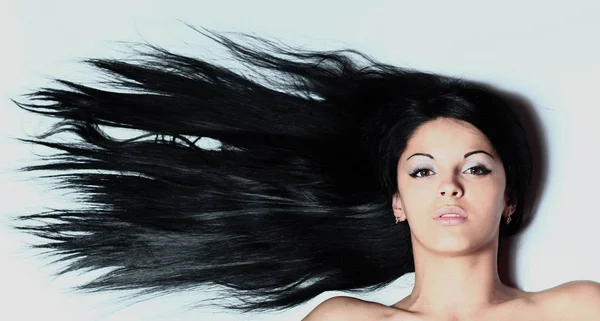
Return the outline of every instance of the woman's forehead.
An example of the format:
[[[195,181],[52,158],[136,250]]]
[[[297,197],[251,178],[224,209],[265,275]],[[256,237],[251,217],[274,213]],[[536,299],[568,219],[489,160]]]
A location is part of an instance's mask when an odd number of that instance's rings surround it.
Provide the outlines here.
[[[434,120],[420,126],[409,140],[403,154],[403,161],[415,153],[425,153],[431,155],[435,158],[455,158],[457,157],[464,158],[465,154],[480,150],[487,152],[493,159],[496,155],[490,142],[484,134],[472,125],[466,122],[451,120]],[[478,153],[476,154],[487,155],[484,153]],[[490,156],[481,156],[485,158]]]

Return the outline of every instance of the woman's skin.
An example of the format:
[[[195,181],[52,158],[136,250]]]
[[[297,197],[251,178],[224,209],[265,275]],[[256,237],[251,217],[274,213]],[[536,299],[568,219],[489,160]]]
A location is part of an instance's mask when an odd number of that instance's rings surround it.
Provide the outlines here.
[[[506,182],[503,164],[486,136],[469,123],[446,118],[438,118],[419,127],[409,141],[398,163],[398,192],[393,197],[393,212],[398,219],[409,223],[415,263],[415,285],[410,295],[392,306],[420,314],[441,317],[455,316],[460,319],[469,317],[495,304],[509,300],[524,293],[501,284],[497,270],[498,239],[500,223],[504,224],[507,217],[513,214],[516,204],[509,202],[505,192]],[[448,205],[459,205],[467,214],[466,222],[458,225],[444,225],[433,219],[437,210]]]

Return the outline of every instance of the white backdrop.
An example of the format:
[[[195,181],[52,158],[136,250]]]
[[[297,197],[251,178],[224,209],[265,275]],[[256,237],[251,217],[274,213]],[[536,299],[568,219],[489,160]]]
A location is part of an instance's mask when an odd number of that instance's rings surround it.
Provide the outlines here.
[[[29,239],[8,229],[8,216],[57,203],[57,198],[37,183],[20,181],[13,169],[35,159],[35,149],[8,138],[36,132],[45,123],[19,110],[10,100],[37,87],[50,85],[50,76],[76,80],[96,79],[97,74],[77,63],[79,58],[119,55],[124,48],[115,41],[149,41],[177,51],[192,54],[212,44],[177,20],[222,31],[245,31],[316,49],[355,48],[388,63],[483,81],[524,96],[537,111],[548,146],[548,175],[533,224],[518,239],[519,246],[515,250],[515,281],[520,288],[529,291],[542,290],[567,281],[583,279],[600,281],[598,192],[600,155],[598,151],[600,134],[598,100],[600,65],[600,22],[597,18],[600,1],[571,1],[561,4],[545,1],[503,1],[493,5],[474,1],[438,1],[434,4],[417,4],[413,1],[337,1],[175,1],[107,0],[95,2],[71,1],[4,1],[0,5],[0,95],[0,185],[0,319],[5,320],[240,320],[299,320],[324,299],[341,293],[326,293],[295,309],[280,313],[241,316],[237,313],[219,313],[205,309],[185,310],[185,305],[205,295],[201,291],[165,297],[126,306],[113,294],[81,295],[69,291],[69,286],[92,276],[70,275],[54,279],[50,276],[55,267],[42,265],[47,262],[24,250]],[[390,304],[410,293],[412,275],[407,275],[383,290],[359,296],[364,299]]]

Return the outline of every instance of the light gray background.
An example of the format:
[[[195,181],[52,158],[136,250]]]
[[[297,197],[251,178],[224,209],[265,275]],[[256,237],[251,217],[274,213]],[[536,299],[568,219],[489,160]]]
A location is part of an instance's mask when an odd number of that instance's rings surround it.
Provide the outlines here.
[[[177,20],[224,31],[244,31],[277,38],[287,43],[317,49],[356,48],[388,63],[484,81],[525,96],[538,112],[548,143],[548,179],[534,223],[518,240],[521,244],[516,250],[516,281],[523,290],[541,290],[571,280],[585,279],[600,281],[598,186],[600,182],[598,143],[600,136],[598,100],[600,65],[600,22],[597,18],[600,6],[598,1],[572,1],[559,3],[544,1],[505,1],[488,4],[477,1],[440,1],[424,3],[413,1],[265,1],[85,1],[3,1],[0,5],[0,109],[0,213],[0,320],[11,320],[299,320],[320,302],[338,292],[326,293],[295,309],[283,313],[240,316],[236,313],[217,314],[205,309],[186,311],[184,305],[206,295],[201,291],[150,300],[128,307],[114,295],[76,295],[68,287],[94,275],[70,275],[55,279],[49,276],[54,268],[23,248],[30,239],[7,229],[7,216],[39,209],[42,205],[61,204],[57,194],[50,193],[37,183],[23,181],[10,170],[36,159],[32,152],[44,152],[8,139],[39,131],[47,122],[19,111],[9,100],[37,87],[50,85],[50,76],[77,80],[98,80],[98,74],[76,63],[77,58],[122,55],[124,47],[114,41],[149,41],[180,52],[194,54],[213,45]],[[359,297],[388,304],[398,301],[410,292],[412,275],[407,275],[385,289]]]

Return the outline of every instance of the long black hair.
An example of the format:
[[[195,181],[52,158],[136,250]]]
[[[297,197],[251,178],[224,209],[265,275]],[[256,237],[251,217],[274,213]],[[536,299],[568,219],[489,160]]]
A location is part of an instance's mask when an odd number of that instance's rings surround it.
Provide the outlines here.
[[[110,77],[111,91],[56,78],[59,87],[38,89],[25,96],[31,101],[14,103],[28,111],[60,120],[47,132],[21,141],[45,146],[61,151],[38,164],[20,168],[24,171],[52,170],[61,173],[39,177],[52,179],[58,188],[74,188],[82,205],[75,209],[57,209],[19,216],[17,228],[41,237],[45,242],[35,245],[69,263],[59,274],[71,271],[113,268],[108,272],[78,288],[85,291],[135,289],[139,295],[218,285],[239,301],[225,304],[228,308],[250,311],[290,308],[329,290],[366,291],[382,287],[414,269],[408,222],[395,224],[390,200],[397,190],[396,165],[410,135],[423,123],[443,116],[470,122],[487,136],[505,165],[508,194],[519,204],[510,225],[501,224],[502,237],[518,232],[523,214],[524,192],[529,188],[532,168],[531,154],[523,128],[505,98],[480,83],[383,64],[356,50],[306,51],[249,34],[238,34],[247,44],[215,31],[195,30],[220,44],[247,69],[239,71],[146,43],[133,61],[93,57],[84,61]],[[132,139],[119,139],[106,133],[109,128],[134,129],[144,133]],[[75,133],[80,140],[60,143],[51,138],[63,132]],[[217,143],[208,147],[203,141]]]

